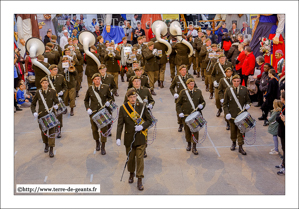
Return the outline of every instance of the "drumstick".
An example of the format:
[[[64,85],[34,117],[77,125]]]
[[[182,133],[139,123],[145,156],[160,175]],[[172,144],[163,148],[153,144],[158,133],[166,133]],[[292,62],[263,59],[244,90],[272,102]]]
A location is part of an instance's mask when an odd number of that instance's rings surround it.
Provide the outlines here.
[[[102,106],[99,110],[103,110],[102,109],[106,107],[104,106],[106,105]],[[108,101],[111,105],[112,100],[112,99]],[[94,110],[92,113],[97,112],[95,111],[99,111],[98,110]]]
[[[48,109],[49,111],[53,108],[55,107],[53,105],[52,107]],[[42,113],[43,112],[42,110],[39,114],[38,112],[38,115]],[[46,111],[45,109],[44,112],[45,111]]]
[[[141,119],[145,108],[146,103],[144,101],[143,103],[143,107],[140,117]],[[147,96],[145,98],[147,101]]]
[[[198,107],[197,105],[197,108],[193,110],[190,114],[194,113],[193,112],[197,111]],[[201,103],[203,105],[205,104],[203,103],[205,102]]]

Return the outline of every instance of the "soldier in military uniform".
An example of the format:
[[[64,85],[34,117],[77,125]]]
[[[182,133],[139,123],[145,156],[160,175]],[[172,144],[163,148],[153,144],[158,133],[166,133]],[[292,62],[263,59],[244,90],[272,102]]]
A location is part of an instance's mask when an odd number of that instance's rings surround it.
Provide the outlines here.
[[[67,89],[67,84],[63,75],[59,74],[58,73],[57,75],[58,71],[57,65],[51,65],[49,68],[51,74],[47,76],[48,80],[51,85],[49,86],[51,87],[53,86],[55,91],[57,92],[58,98],[59,99],[64,100],[63,97],[63,96]],[[63,126],[63,120],[62,118],[63,114],[61,114],[56,118],[59,120],[60,124],[60,131],[57,136],[57,138],[61,138],[61,130]]]
[[[175,58],[176,54],[176,51],[174,49],[174,45],[176,44],[177,40],[175,37],[172,37],[171,41],[172,51],[170,55],[169,56],[170,71],[172,82],[175,76],[178,72],[175,71],[178,71],[178,67],[176,70]]]
[[[63,56],[60,57],[60,62],[58,64],[58,74],[60,74],[64,75],[64,70],[62,64],[63,57],[67,56],[70,57],[71,57],[71,53],[70,48],[65,48],[63,52]]]
[[[147,129],[151,124],[151,118],[149,113],[146,108],[137,101],[136,91],[134,89],[130,89],[126,94],[129,102],[123,104],[120,108],[119,113],[117,130],[116,143],[119,147],[121,144],[121,137],[124,125],[125,125],[124,144],[126,148],[126,153],[129,157],[128,162],[128,171],[130,172],[129,183],[133,183],[135,174],[135,161],[137,161],[136,176],[138,179],[137,186],[138,190],[143,190],[144,188],[142,184],[142,178],[145,178],[143,173],[144,169],[144,152],[146,145]],[[143,109],[144,108],[143,114],[141,117],[140,115]],[[136,140],[133,142],[134,138]],[[138,121],[141,120],[141,122]]]
[[[159,69],[157,57],[156,50],[154,50],[154,44],[151,40],[148,44],[148,46],[144,51],[143,53],[145,61],[145,67],[147,70],[148,75],[150,82],[151,93],[152,95],[156,95],[156,93],[154,91],[154,85],[155,83],[158,79]]]
[[[201,39],[201,38],[203,35],[201,28],[199,28],[198,33],[198,38],[197,36],[194,40],[193,47],[196,51],[195,53],[196,61],[197,74],[197,78],[201,77],[200,76],[200,64],[201,60],[199,59],[199,55],[201,48],[203,44],[202,40]]]
[[[101,154],[104,155],[106,154],[105,148],[105,144],[107,141],[107,137],[101,136],[101,140],[102,146],[100,145],[98,127],[92,119],[92,118],[99,110],[103,108],[107,108],[109,111],[110,102],[108,101],[112,100],[112,96],[111,95],[109,86],[105,84],[101,84],[101,76],[99,73],[95,73],[92,78],[93,83],[92,85],[88,87],[84,101],[85,106],[88,114],[89,113],[92,132],[93,137],[96,142],[96,151],[97,151],[101,150]],[[106,133],[108,129],[106,125],[105,127],[101,129],[101,133]]]
[[[132,49],[132,54],[136,56],[136,57],[137,58],[133,59],[132,64],[131,64],[127,62],[128,67],[127,76],[127,82],[129,82],[130,78],[130,77],[135,75],[134,70],[136,67],[140,67],[142,62],[143,62],[143,59],[142,55],[137,53],[137,49],[138,48],[134,47]]]
[[[193,53],[191,57],[189,57],[189,61],[188,72],[189,70],[190,69],[192,64],[193,64],[193,75],[196,75],[197,73],[197,66],[196,59],[195,55],[196,49],[194,49],[194,44],[193,37],[191,34],[187,36],[187,38],[188,42],[192,45],[193,49]]]
[[[64,47],[64,49],[68,48],[70,48],[68,47],[73,45],[73,39],[72,38],[68,38],[68,45],[67,43]]]
[[[215,89],[215,94],[216,106],[218,110],[216,117],[219,117],[222,111],[222,109],[218,93],[218,89],[219,83],[221,78],[225,77],[224,69],[225,69],[228,67],[232,68],[232,63],[226,60],[226,58],[224,54],[220,54],[222,55],[219,55],[219,62],[216,62],[213,67],[213,69],[211,75]],[[223,73],[222,71],[223,69]]]
[[[79,97],[79,91],[81,87],[81,85],[83,78],[83,70],[84,58],[81,51],[79,50],[81,50],[77,43],[78,42],[77,38],[74,38],[73,40],[74,46],[73,44],[73,49],[76,55],[76,57],[78,61],[78,63],[75,63],[75,67],[77,72],[76,81],[77,81],[76,86],[76,97]]]
[[[117,51],[119,51],[120,55],[121,55],[123,48],[124,47],[128,47],[132,48],[132,45],[127,43],[127,37],[123,37],[122,39],[123,43],[117,46]],[[124,82],[124,75],[126,71],[126,68],[128,68],[127,63],[124,64],[126,65],[122,65],[122,61],[120,61],[120,63],[121,71],[120,69],[121,75],[121,81]],[[124,53],[124,57],[127,57],[126,53],[125,55]]]
[[[65,106],[70,106],[71,110],[70,112],[70,116],[72,116],[74,115],[74,111],[76,95],[76,78],[78,73],[77,72],[75,67],[73,65],[72,68],[69,59],[66,57],[65,56],[62,60],[63,63],[69,63],[69,67],[64,69],[65,73],[65,78],[67,85],[67,89],[64,95],[64,100]],[[76,56],[74,60],[77,65],[78,63],[78,59],[77,61]]]
[[[198,155],[198,152],[196,148],[196,143],[198,143],[194,141],[193,136],[193,134],[195,138],[198,142],[198,132],[196,132],[192,133],[189,127],[185,122],[185,120],[196,108],[202,114],[201,110],[205,107],[205,101],[202,95],[202,93],[200,89],[194,88],[195,86],[195,81],[193,78],[189,78],[186,82],[187,86],[187,89],[182,90],[180,93],[176,103],[176,108],[180,118],[182,118],[183,123],[184,125],[185,133],[185,137],[188,145],[187,146],[186,150],[189,151],[191,150],[191,142],[193,143],[192,152],[196,155]],[[189,93],[190,97],[192,101],[189,101],[189,99],[187,95]]]
[[[50,65],[54,64],[57,65],[60,59],[60,57],[57,51],[56,53],[52,51],[53,44],[49,42],[48,44],[47,42],[45,49],[46,49],[44,55],[44,57],[48,59],[47,63],[51,64]]]
[[[108,74],[106,73],[107,69],[105,65],[103,64],[102,63],[99,69],[99,72],[101,76],[101,82],[104,84],[108,85],[110,89],[110,90],[115,96],[119,96],[120,95],[116,94],[117,92],[117,88],[115,83],[114,78],[111,74]],[[114,102],[114,99],[113,100]]]
[[[60,61],[61,54],[59,52],[57,48],[55,51],[55,45],[51,42],[50,42],[45,45],[49,47],[50,47],[51,51],[51,52],[55,54],[55,63],[53,64],[57,65],[58,65],[58,64]]]
[[[203,82],[205,80],[204,75],[205,69],[206,71],[207,63],[205,61],[205,59],[208,53],[207,47],[210,47],[211,43],[211,40],[209,39],[204,40],[203,35],[202,37],[202,41],[204,44],[202,46],[198,55],[199,63],[202,79]]]
[[[186,65],[188,70],[189,63],[189,59],[188,56],[190,52],[190,51],[189,47],[182,43],[176,43],[173,48],[176,52],[175,63],[176,63],[176,67],[178,70],[181,65]]]
[[[177,101],[178,96],[179,98],[179,93],[182,92],[180,91],[186,88],[186,82],[189,78],[193,78],[193,76],[191,74],[187,73],[187,66],[185,65],[181,65],[179,69],[179,74],[176,75],[172,82],[170,86],[170,91],[172,95],[173,95],[175,99],[175,104]],[[183,124],[183,123],[182,119],[178,116],[180,112],[177,112],[177,120],[179,125],[178,132],[182,132]],[[181,79],[182,80],[184,84],[181,83]],[[196,83],[195,86],[196,88]],[[176,92],[175,90],[176,87]]]
[[[225,79],[224,77],[220,79],[218,90],[218,93],[221,104],[223,104],[224,100],[224,95],[225,91],[228,87],[232,86],[232,80],[233,70],[229,67],[225,69],[225,73],[226,75]],[[227,123],[226,130],[229,130],[230,128],[230,126],[229,121],[225,119]],[[228,82],[229,86],[227,84]],[[226,80],[227,82],[224,81]]]
[[[90,57],[86,54],[85,58],[86,60],[86,65],[87,63],[85,73],[86,77],[87,75],[88,86],[92,85],[92,76],[96,73],[98,73],[98,66],[96,62]],[[96,52],[96,48],[95,46],[91,46],[90,48],[90,52],[94,55],[99,59],[99,55]]]
[[[231,90],[228,87],[225,92],[224,97],[223,107],[225,116],[227,120],[229,120],[230,124],[231,138],[232,142],[231,151],[235,150],[236,146],[236,142],[238,138],[239,151],[242,155],[246,155],[246,153],[243,148],[242,146],[244,143],[244,139],[238,127],[235,125],[234,120],[241,111],[238,106],[232,94]],[[240,84],[240,76],[238,75],[234,75],[232,79],[233,86],[233,90],[241,106],[247,110],[250,108],[250,101],[249,94],[247,88],[241,85]]]
[[[106,64],[104,62],[104,58],[106,50],[107,47],[106,47],[104,43],[104,39],[101,35],[97,37],[97,38],[99,42],[97,46],[97,52],[99,56],[100,60],[101,65],[102,64]]]
[[[32,66],[33,71],[34,69],[35,75],[35,83],[36,89],[42,88],[41,87],[41,82],[40,84],[41,79],[47,75],[44,71],[37,66],[33,65]],[[41,63],[43,65],[48,69],[50,65],[49,64],[44,62],[44,56],[42,55],[38,55],[37,57],[37,61]]]
[[[47,77],[43,77],[40,81],[41,87],[40,91],[37,91],[32,101],[31,106],[31,110],[34,116],[34,117],[39,119],[42,117],[46,116],[49,112],[51,108],[58,109],[58,103],[59,103],[56,92],[54,89],[48,88],[49,83]],[[54,158],[53,147],[55,147],[55,128],[52,128],[47,131],[48,136],[47,136],[43,133],[41,125],[39,123],[39,129],[40,127],[42,139],[45,146],[44,152],[46,153],[49,151],[49,147],[50,145],[50,150],[49,155],[52,159],[53,156]],[[36,105],[37,101],[39,107],[37,113],[36,110]],[[45,101],[45,105],[44,103],[43,101]]]
[[[113,48],[112,57],[109,56],[109,51],[106,50],[104,58],[105,64],[107,68],[107,73],[113,75],[114,79],[117,88],[118,90],[118,77],[120,70],[120,68],[117,61],[121,59],[120,53],[116,50],[114,48],[114,42],[111,42],[109,46]],[[117,91],[116,92],[117,94]]]
[[[136,76],[140,78],[141,82],[141,86],[150,89],[148,76],[142,74],[143,70],[141,67],[136,67],[135,69],[134,67],[135,76]],[[129,81],[128,85],[128,89],[132,88],[133,86],[133,78],[134,76],[132,76]]]
[[[147,47],[144,43],[143,45],[143,39],[141,36],[137,38],[138,43],[133,45],[133,47],[137,48],[137,54],[140,54],[142,57],[142,62],[140,64],[142,68],[143,66],[143,68],[146,72],[145,65],[145,61],[144,57],[143,52]]]
[[[57,42],[57,36],[56,35],[52,35],[51,38],[51,43],[54,45],[53,50],[54,51],[58,51],[60,57],[61,55],[62,57],[62,50],[60,46]]]

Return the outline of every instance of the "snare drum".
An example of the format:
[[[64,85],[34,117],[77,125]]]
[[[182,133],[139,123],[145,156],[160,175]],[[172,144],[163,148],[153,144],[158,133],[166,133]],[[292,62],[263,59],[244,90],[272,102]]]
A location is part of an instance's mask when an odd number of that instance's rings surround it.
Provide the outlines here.
[[[56,116],[58,116],[64,113],[66,110],[67,109],[62,99],[60,97],[58,98],[59,102],[58,105],[58,109],[56,111]]]
[[[92,119],[100,129],[103,128],[111,123],[112,123],[112,117],[111,115],[106,108],[103,108],[103,109],[96,113],[92,118]]]
[[[188,126],[189,127],[191,132],[197,132],[202,129],[207,122],[203,117],[201,113],[197,111],[194,112],[188,116],[185,120],[185,122]]]
[[[118,107],[115,102],[110,102],[110,106],[109,107],[112,111],[112,112],[118,108]]]
[[[45,116],[41,117],[38,121],[42,128],[42,130],[43,132],[55,127],[61,123],[57,120],[57,119],[54,113],[52,112],[50,113]]]
[[[245,133],[249,131],[253,128],[254,128],[256,124],[256,120],[252,118],[250,114],[249,113],[245,111],[246,112],[243,112],[235,118],[234,122],[235,124],[239,129],[241,133]]]

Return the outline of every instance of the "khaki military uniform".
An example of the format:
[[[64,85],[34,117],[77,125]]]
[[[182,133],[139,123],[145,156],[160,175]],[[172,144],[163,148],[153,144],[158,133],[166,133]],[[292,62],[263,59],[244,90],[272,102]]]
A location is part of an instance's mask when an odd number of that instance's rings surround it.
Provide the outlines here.
[[[49,114],[46,109],[41,98],[39,91],[37,91],[32,101],[31,105],[31,109],[32,113],[35,113],[36,111],[36,104],[38,101],[38,112],[36,113],[41,113],[38,115],[38,119],[48,114]],[[42,89],[42,93],[45,99],[46,105],[47,103],[48,108],[52,108],[53,105],[59,103],[56,92],[54,89],[48,88],[47,92],[45,93]],[[43,140],[43,143],[47,144],[51,147],[55,147],[55,137],[54,132],[55,134],[55,128],[53,128],[49,129],[48,134],[51,137],[47,137],[42,131],[42,128],[40,124],[39,123],[39,127],[41,131],[41,135]]]
[[[144,71],[146,71],[145,68],[145,59],[144,58],[143,51],[148,47],[144,44],[140,45],[137,43],[138,44],[134,44],[133,47],[137,47],[136,48],[141,50],[141,54],[140,54],[142,57],[141,65],[139,66],[143,67]]]
[[[180,94],[180,93],[184,88],[184,87],[180,81],[178,77],[179,76],[181,75],[176,75],[171,84],[169,89],[170,89],[171,94],[174,96],[175,93]],[[183,77],[182,79],[185,85],[185,87],[187,87],[186,82],[189,78],[193,78],[194,77],[190,74],[186,74],[184,79]],[[177,118],[178,124],[183,124],[182,118],[178,117],[179,113],[177,111]],[[175,104],[177,101],[177,99],[175,99]],[[197,87],[195,83],[195,88]],[[176,87],[176,92],[175,90]]]
[[[132,66],[134,64],[128,64],[127,62],[128,66],[128,70],[126,74],[128,80],[130,80],[131,77],[136,75],[135,74],[135,73]],[[143,62],[143,58],[141,54],[136,54],[136,58],[138,63],[139,63],[139,66],[141,66]]]
[[[195,53],[192,53],[194,54],[190,57],[189,58],[189,65],[187,70],[189,71],[189,68],[190,70],[192,63],[193,65],[193,70],[196,71],[197,71],[197,66]],[[190,41],[192,42],[189,42],[193,47],[194,52],[196,52],[196,49],[194,47],[194,41]]]
[[[149,89],[150,89],[149,83],[149,79],[148,76],[144,75],[141,75],[140,80],[141,78],[141,87],[145,87]],[[131,77],[128,84],[128,89],[129,89],[133,87],[133,83],[132,78],[134,77]]]
[[[186,93],[186,89],[185,89],[180,92],[179,97],[177,100],[176,105],[177,113],[184,113],[184,116],[186,117],[182,118],[182,120],[184,125],[186,142],[190,142],[195,143],[193,139],[192,134],[193,134],[196,140],[198,141],[198,132],[192,133],[188,125],[185,122],[186,118],[192,113],[193,109],[191,104],[188,98]],[[204,109],[206,103],[205,102],[204,98],[203,98],[201,90],[194,88],[192,93],[189,89],[187,90],[194,104],[195,108],[197,108],[199,104],[202,104]],[[201,110],[198,111],[202,114]]]
[[[104,43],[99,43],[97,46],[97,52],[99,56],[100,60],[101,65],[102,64],[105,64],[104,61],[105,63],[104,58],[106,50],[107,47],[106,47]]]
[[[155,102],[150,92],[149,93],[149,89],[146,87],[142,87],[142,86],[138,89],[137,89],[133,87],[131,88],[134,89],[135,89],[137,93],[140,97],[142,101],[139,101],[137,97],[137,101],[142,104],[144,99],[147,99],[148,100],[148,104],[152,104],[150,105],[154,106]],[[127,96],[125,96],[124,103],[128,102],[128,100]]]
[[[150,87],[152,91],[154,88],[154,84],[158,79],[159,71],[159,67],[158,63],[157,56],[153,55],[152,51],[148,48],[147,48],[143,51],[143,55],[145,60],[145,67],[147,70],[148,75],[150,82]]]
[[[205,59],[208,54],[208,52],[206,46],[207,45],[202,45],[201,49],[198,55],[200,70],[202,77],[204,76],[204,73],[206,69],[208,63],[205,62]]]
[[[109,57],[108,55],[108,51],[105,52],[105,56],[104,58],[105,64],[107,68],[107,73],[113,75],[114,79],[117,88],[118,90],[118,75],[120,71],[120,68],[117,61],[121,59],[120,53],[116,50],[114,50],[115,56],[116,57]]]
[[[117,89],[114,79],[114,77],[110,74],[105,73],[107,74],[103,77],[104,76],[101,76],[101,80],[102,84],[105,84],[109,86],[111,92],[114,93],[118,90]],[[114,98],[112,94],[113,100],[114,102]]]
[[[216,62],[213,67],[213,69],[211,75],[213,83],[215,81],[219,84],[221,78],[225,77],[225,76],[222,72],[219,66],[219,62]],[[218,93],[218,87],[215,87],[215,95],[216,105],[217,109],[221,109],[221,105]],[[223,71],[227,68],[229,67],[232,68],[232,63],[227,61],[225,61],[224,65],[221,65],[223,69]]]
[[[48,62],[46,62],[50,64],[50,65],[54,64],[57,65],[59,61],[57,55],[59,55],[54,53],[54,52],[45,52],[44,55],[44,57],[48,59]]]
[[[76,79],[77,83],[76,87],[76,91],[79,91],[80,89],[83,78],[83,70],[84,58],[80,51],[80,49],[76,49],[76,51],[75,51],[78,62],[78,63],[75,64],[75,67],[77,71],[77,75]]]
[[[212,93],[214,92],[213,81],[211,75],[211,74],[213,67],[217,61],[217,58],[208,58],[208,53],[203,62],[203,63],[207,64],[206,68],[204,72],[205,80],[205,85],[209,85],[209,92]]]
[[[58,52],[60,58],[61,55],[62,57],[62,50],[60,46],[60,45],[55,42],[50,42],[53,44],[54,44],[53,50],[54,52]]]
[[[168,47],[164,44],[157,41],[154,44],[154,48],[158,50],[162,50],[162,57],[157,57],[159,73],[158,76],[158,80],[163,81],[164,81],[166,67],[167,59],[166,51],[168,50]]]
[[[174,46],[176,43],[177,42],[173,42],[171,45],[172,47],[172,51],[170,55],[169,56],[170,72],[172,80],[174,79],[175,75],[179,74],[178,73],[177,71],[176,73],[176,64],[175,62],[176,52],[174,48]],[[178,67],[177,70],[178,72]]]
[[[239,146],[244,144],[244,140],[242,135],[240,132],[239,128],[235,125],[234,120],[240,112],[241,110],[239,109],[237,104],[234,99],[230,89],[226,87],[226,90],[224,94],[224,100],[223,105],[224,113],[225,115],[230,114],[232,118],[228,121],[230,122],[231,140],[235,143],[238,138],[238,144]],[[250,100],[248,91],[246,87],[240,85],[238,91],[237,89],[233,87],[236,96],[242,108],[245,104],[250,104]]]
[[[118,50],[121,56],[121,52],[123,48],[124,47],[131,47],[132,49],[132,45],[127,43],[126,45],[122,44],[118,45],[117,48],[117,52]],[[123,77],[125,72],[125,67],[127,66],[127,62],[126,65],[122,66],[121,59],[120,61],[120,72],[122,77]],[[128,55],[123,55],[126,56]]]
[[[94,74],[99,72],[98,70],[98,66],[96,62],[90,57],[87,55],[85,56],[86,62],[86,66],[85,75],[87,76],[88,86],[92,85],[92,79],[91,79]],[[90,53],[93,53],[99,60],[99,55],[97,53],[93,52]]]
[[[64,95],[64,102],[66,106],[70,105],[70,108],[74,108],[75,106],[76,93],[76,89],[77,81],[76,82],[77,74],[78,74],[76,70],[73,72],[66,72],[65,75],[67,85],[67,89]]]
[[[92,133],[94,140],[99,140],[100,136],[99,137],[98,127],[94,122],[92,119],[92,118],[102,107],[98,101],[96,96],[92,88],[92,86],[89,86],[85,97],[84,102],[86,110],[90,108],[93,112],[90,116],[90,121],[91,125]],[[105,103],[108,101],[112,100],[112,97],[110,91],[109,86],[105,84],[102,84],[99,86],[100,90],[99,90],[93,85],[95,89],[95,90],[99,95],[102,101],[102,105],[105,106]],[[101,142],[107,142],[107,137],[101,136]],[[103,128],[100,130],[104,133],[106,133],[108,129],[107,126]],[[110,112],[110,109],[106,107],[103,108],[107,108]]]
[[[193,48],[196,49],[195,57],[196,57],[197,68],[197,72],[200,72],[200,66],[201,60],[199,59],[199,55],[202,45],[203,47],[203,43],[201,39],[202,38],[197,37],[194,39]]]
[[[189,60],[188,56],[190,52],[190,49],[185,44],[181,43],[177,43],[174,45],[174,49],[176,52],[175,61],[177,69],[179,69],[180,66],[184,64],[185,65],[187,66],[187,70],[189,65]]]
[[[67,91],[67,84],[63,75],[59,74],[58,73],[55,77],[49,76],[48,75],[48,79],[52,82],[57,94],[61,91],[64,93],[62,96],[60,96],[62,100],[64,100],[64,96],[66,91]],[[63,122],[62,115],[64,114],[60,114],[57,118],[58,119],[60,123],[60,124],[61,129],[63,126]],[[50,84],[49,85],[50,87]]]
[[[144,169],[144,152],[146,145],[146,138],[141,132],[137,132],[135,136],[135,141],[132,146],[132,150],[130,154],[127,166],[130,173],[134,173],[136,167],[136,178],[145,178],[143,173]],[[119,112],[117,131],[116,139],[121,139],[122,131],[125,124],[124,144],[126,148],[126,154],[128,155],[130,148],[134,138],[135,130],[135,126],[137,125],[126,112],[123,106],[121,106]],[[145,131],[151,124],[151,118],[147,108],[145,108],[142,117],[144,121],[142,125]],[[136,112],[140,115],[144,106],[137,101],[135,107],[132,105]],[[137,169],[135,163],[135,158],[137,162]]]
[[[44,77],[48,75],[43,71],[43,70],[38,67],[34,65],[32,65],[32,69],[34,70],[35,74],[35,83],[36,89],[37,89],[41,88],[40,80]],[[46,63],[42,61],[39,62],[46,67],[48,69],[50,65],[51,64]]]

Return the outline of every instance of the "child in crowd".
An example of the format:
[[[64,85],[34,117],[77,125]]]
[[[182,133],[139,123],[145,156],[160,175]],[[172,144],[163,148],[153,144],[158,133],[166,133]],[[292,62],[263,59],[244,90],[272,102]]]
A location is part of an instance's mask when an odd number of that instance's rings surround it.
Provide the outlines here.
[[[16,99],[17,99],[17,103],[22,107],[24,108],[32,106],[31,105],[32,97],[29,95],[25,94],[25,85],[22,81],[19,86],[19,88],[17,92]]]
[[[276,116],[279,114],[282,109],[283,103],[279,100],[275,99],[273,103],[273,109],[270,117],[268,117],[269,125],[268,129],[268,133],[272,134],[273,135],[274,147],[269,153],[270,154],[279,154],[278,149],[278,136],[277,138],[278,130],[278,125],[279,125],[276,120]]]

